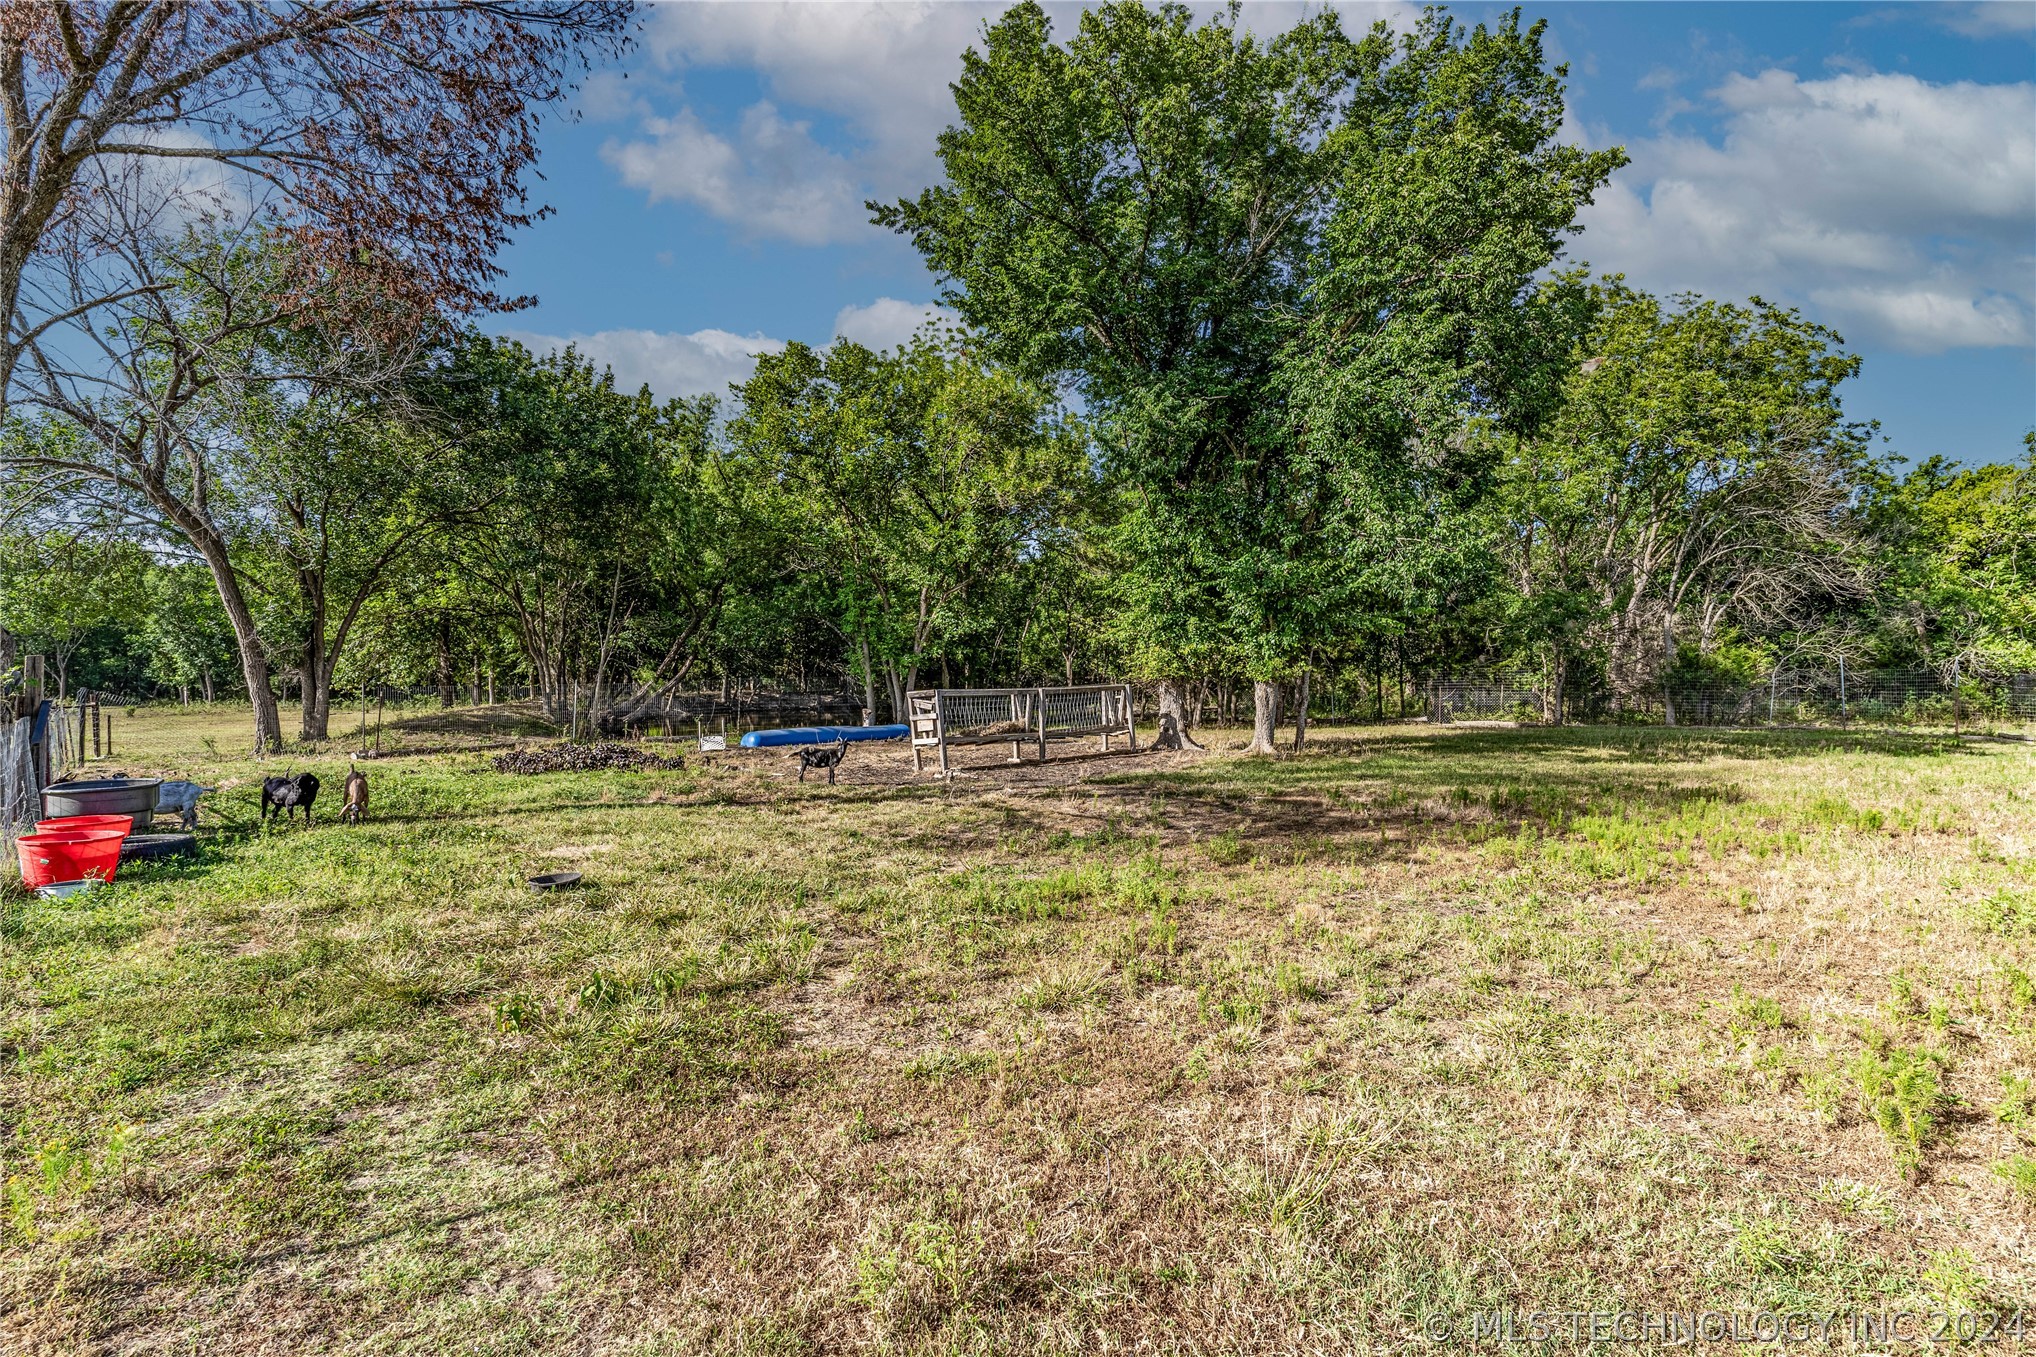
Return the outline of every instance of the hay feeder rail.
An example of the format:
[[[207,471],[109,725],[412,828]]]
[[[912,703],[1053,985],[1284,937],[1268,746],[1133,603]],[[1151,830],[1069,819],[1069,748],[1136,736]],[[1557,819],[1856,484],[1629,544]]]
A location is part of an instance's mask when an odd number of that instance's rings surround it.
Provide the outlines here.
[[[1132,690],[1129,685],[1094,685],[1073,687],[915,690],[906,695],[915,771],[924,771],[923,751],[935,748],[942,775],[949,773],[948,749],[953,746],[1006,743],[1011,747],[1010,763],[1022,762],[1024,745],[1034,745],[1040,762],[1047,761],[1047,740],[1100,736],[1100,748],[1107,753],[1113,736],[1122,736],[1134,752],[1137,748]]]

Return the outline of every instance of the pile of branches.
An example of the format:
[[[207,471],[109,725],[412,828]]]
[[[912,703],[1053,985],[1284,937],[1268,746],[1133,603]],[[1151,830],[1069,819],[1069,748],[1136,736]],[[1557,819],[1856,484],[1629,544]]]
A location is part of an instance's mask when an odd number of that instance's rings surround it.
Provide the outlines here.
[[[575,743],[562,742],[533,749],[513,751],[496,756],[492,762],[495,771],[514,774],[535,774],[551,772],[609,770],[643,771],[685,768],[684,758],[678,756],[664,757],[632,745],[614,742]]]

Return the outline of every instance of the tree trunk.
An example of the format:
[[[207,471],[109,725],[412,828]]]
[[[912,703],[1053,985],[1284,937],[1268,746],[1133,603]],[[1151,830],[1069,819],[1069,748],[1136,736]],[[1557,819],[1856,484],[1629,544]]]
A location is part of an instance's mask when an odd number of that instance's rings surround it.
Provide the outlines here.
[[[876,718],[874,675],[873,667],[866,638],[858,638],[858,647],[863,669],[863,724],[867,725],[875,723]]]
[[[330,660],[314,652],[307,655],[300,676],[300,698],[301,702],[300,739],[304,741],[325,740],[329,734],[332,664]]]
[[[892,711],[891,720],[893,724],[905,721],[905,688],[895,665],[887,663],[887,678]]]
[[[1155,749],[1178,750],[1204,748],[1190,734],[1191,724],[1187,708],[1186,684],[1184,680],[1169,678],[1160,680],[1156,685],[1158,704],[1158,734],[1152,745]]]
[[[1249,755],[1272,755],[1276,753],[1276,730],[1280,692],[1278,683],[1255,680],[1253,684],[1254,712],[1253,739],[1243,752]]]
[[[1301,672],[1296,699],[1296,727],[1293,748],[1298,753],[1304,748],[1307,733],[1310,699],[1310,672],[1305,667]]]
[[[208,704],[215,702],[214,675],[209,665],[204,668],[202,678],[204,701]]]
[[[254,726],[253,750],[257,756],[281,750],[280,717],[276,698],[271,686],[271,671],[252,616],[227,553],[223,539],[209,531],[193,531],[194,523],[179,523],[206,560],[234,633],[253,710]],[[207,674],[208,701],[211,697],[209,670]]]
[[[438,622],[436,641],[437,650],[435,679],[440,707],[448,709],[455,705],[455,683],[452,664],[450,624],[449,618],[442,613]]]
[[[300,574],[300,594],[309,615],[300,663],[300,740],[308,742],[328,738],[331,665],[326,653],[326,601],[322,578],[309,570]]]

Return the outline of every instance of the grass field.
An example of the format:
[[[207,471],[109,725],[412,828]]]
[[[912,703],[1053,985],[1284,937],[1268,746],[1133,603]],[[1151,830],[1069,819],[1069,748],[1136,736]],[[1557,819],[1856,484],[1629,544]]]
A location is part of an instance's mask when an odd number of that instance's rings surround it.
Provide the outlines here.
[[[358,830],[331,823],[346,758],[338,749],[281,760],[327,778],[320,824],[258,833],[244,716],[224,709],[123,719],[115,768],[215,781],[202,858],[63,903],[6,896],[0,1001],[6,1202],[0,1265],[0,1353],[978,1353],[1438,1351],[1429,1327],[1492,1309],[1984,1310],[2036,1303],[2036,744],[1863,735],[1385,728],[1328,734],[1300,759],[1144,755],[1064,764],[1053,779],[980,768],[947,786],[911,779],[898,751],[852,750],[838,786],[797,784],[785,759],[729,757],[671,772],[498,776],[480,752],[400,755],[372,764],[373,818]],[[412,746],[485,737],[492,719],[475,714],[410,729]],[[580,868],[587,890],[536,896],[527,874]]]

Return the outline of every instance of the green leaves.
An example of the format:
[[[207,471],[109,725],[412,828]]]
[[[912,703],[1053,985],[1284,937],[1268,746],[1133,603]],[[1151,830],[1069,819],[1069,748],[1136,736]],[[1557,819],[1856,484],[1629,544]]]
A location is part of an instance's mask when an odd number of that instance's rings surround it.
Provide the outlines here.
[[[1017,5],[989,28],[955,87],[959,120],[939,141],[947,183],[873,213],[909,237],[950,285],[945,297],[983,336],[988,352],[1030,374],[1072,379],[1097,417],[1105,461],[1134,499],[1122,539],[1137,575],[1128,592],[1157,664],[1183,665],[1212,645],[1232,650],[1252,672],[1275,675],[1364,625],[1364,613],[1434,586],[1475,541],[1457,520],[1483,484],[1482,465],[1465,435],[1474,420],[1525,428],[1543,415],[1568,336],[1527,294],[1584,203],[1624,157],[1557,144],[1562,89],[1534,30],[1509,17],[1492,29],[1461,30],[1437,10],[1397,43],[1383,24],[1356,40],[1327,12],[1263,41],[1223,16],[1199,25],[1184,7],[1118,3],[1087,12],[1063,44],[1038,5]]]
[[[1055,411],[1048,393],[1007,370],[984,365],[965,350],[922,339],[883,355],[843,340],[822,353],[799,343],[759,359],[756,375],[740,388],[741,410],[727,426],[732,455],[749,484],[774,487],[779,506],[774,512],[806,573],[829,582],[839,629],[898,667],[906,684],[927,652],[963,623],[962,608],[1052,541],[1092,486],[1083,431]]]

